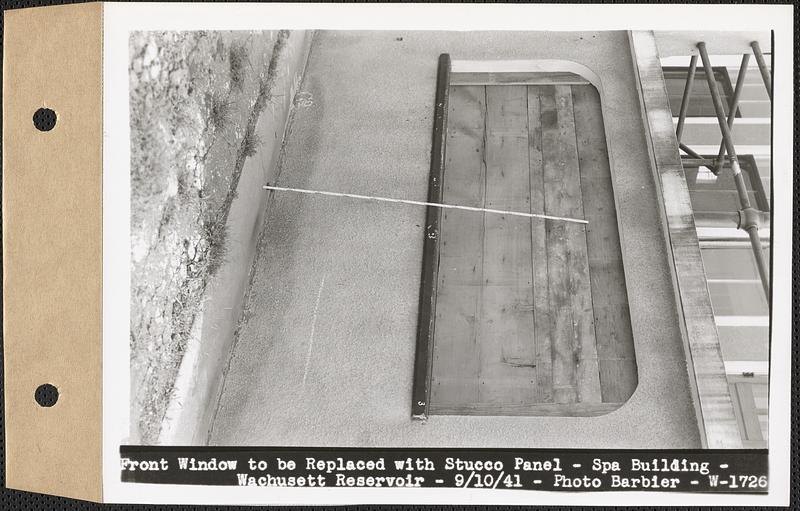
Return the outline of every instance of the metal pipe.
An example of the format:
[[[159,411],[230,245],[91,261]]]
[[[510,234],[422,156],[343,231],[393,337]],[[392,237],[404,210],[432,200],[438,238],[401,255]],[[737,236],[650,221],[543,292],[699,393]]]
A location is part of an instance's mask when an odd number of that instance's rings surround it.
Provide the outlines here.
[[[681,160],[684,167],[707,167],[712,165],[712,161],[708,159],[704,158],[682,157]]]
[[[723,142],[731,161],[731,166],[735,176],[740,175],[741,171],[732,138],[731,131],[729,127],[725,116],[723,103],[721,98],[716,80],[712,70],[705,43],[700,41],[697,45],[703,62],[706,78],[711,95],[719,126],[722,133]],[[743,208],[750,208],[749,198],[745,190],[739,190],[737,182],[737,190]]]
[[[709,211],[695,211],[694,214],[696,226],[704,227],[731,228],[738,228],[746,218],[739,212]],[[759,229],[769,229],[771,221],[769,213],[758,211],[758,215]],[[748,247],[750,242],[747,241]]]
[[[683,143],[679,143],[679,148],[693,158],[706,161],[706,159],[704,158],[689,147],[685,144]]]
[[[714,172],[714,162],[708,159],[704,158],[685,144],[681,142],[678,147],[688,155],[697,160],[701,161],[700,165],[704,166],[708,168]]]
[[[759,235],[758,212],[751,207],[729,126],[725,117],[723,104],[713,72],[704,42],[699,42],[697,46],[704,66],[706,77],[725,147],[728,153],[741,206],[739,227],[748,233],[762,283],[768,303],[770,301],[769,278],[767,267]]]
[[[681,103],[678,122],[676,130],[677,141],[680,143],[684,124],[688,108],[696,70],[697,59],[697,55],[692,55],[690,61],[687,77]]]
[[[752,41],[751,46],[760,70],[764,84],[766,88],[768,96],[772,101],[772,79],[770,69],[768,68],[761,50],[758,41]]]
[[[703,227],[728,228],[736,228],[740,221],[740,215],[736,212],[716,212],[695,211],[694,216],[696,225]]]
[[[713,166],[713,161],[707,158],[703,158],[683,157],[682,161],[685,167],[708,167]],[[726,157],[723,160],[723,168],[729,167],[729,161]]]
[[[768,263],[765,259],[758,231],[758,227],[754,229],[746,229],[751,242],[751,246],[756,260],[756,264],[768,304],[771,303],[770,289],[768,267]]]
[[[700,244],[701,248],[750,248],[750,239],[732,238],[727,238],[723,236],[723,237],[711,239],[707,238],[700,240]],[[768,240],[762,240],[762,246],[767,249],[770,248],[770,244]]]
[[[744,81],[749,63],[750,55],[748,54],[743,54],[741,63],[733,95],[729,103],[729,110],[727,123],[730,129],[733,127],[736,113],[739,103],[742,90],[744,85]],[[721,141],[715,166],[716,173],[718,173],[724,164],[725,148],[724,141]]]

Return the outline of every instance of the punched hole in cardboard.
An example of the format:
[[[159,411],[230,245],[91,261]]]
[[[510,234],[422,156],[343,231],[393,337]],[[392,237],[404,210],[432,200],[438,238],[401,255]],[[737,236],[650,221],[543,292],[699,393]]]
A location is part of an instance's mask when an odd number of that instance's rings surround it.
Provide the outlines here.
[[[57,120],[57,116],[54,110],[47,108],[40,108],[33,114],[33,122],[35,127],[39,130],[45,132],[50,131],[55,127]]]
[[[47,408],[54,406],[57,402],[59,397],[58,389],[52,384],[43,384],[38,386],[35,392],[35,400],[39,406]]]

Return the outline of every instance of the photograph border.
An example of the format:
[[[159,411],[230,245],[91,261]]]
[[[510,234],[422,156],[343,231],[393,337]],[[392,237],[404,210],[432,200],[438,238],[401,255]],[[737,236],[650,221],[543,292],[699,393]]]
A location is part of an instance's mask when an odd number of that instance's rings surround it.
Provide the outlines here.
[[[773,168],[792,168],[792,84],[793,40],[791,6],[625,5],[582,5],[579,15],[568,5],[442,5],[224,4],[106,4],[104,15],[105,70],[104,85],[104,268],[104,379],[103,383],[104,423],[104,500],[117,502],[210,503],[342,503],[528,503],[534,494],[538,504],[626,505],[639,503],[655,494],[664,505],[788,505],[789,469],[790,385],[775,382],[791,382],[789,348],[791,344],[790,322],[791,292],[789,279],[773,279],[770,408],[770,496],[639,493],[577,494],[524,493],[471,490],[317,489],[229,489],[193,487],[190,495],[181,486],[135,486],[119,483],[119,446],[128,428],[127,401],[118,398],[130,394],[125,375],[128,370],[128,340],[130,279],[129,220],[130,210],[128,100],[128,32],[132,30],[376,29],[381,30],[419,29],[428,30],[635,30],[775,30]],[[773,175],[773,233],[774,269],[785,276],[791,269],[792,174]],[[268,23],[256,23],[258,17],[269,19]],[[658,9],[658,17],[652,16],[652,9]]]

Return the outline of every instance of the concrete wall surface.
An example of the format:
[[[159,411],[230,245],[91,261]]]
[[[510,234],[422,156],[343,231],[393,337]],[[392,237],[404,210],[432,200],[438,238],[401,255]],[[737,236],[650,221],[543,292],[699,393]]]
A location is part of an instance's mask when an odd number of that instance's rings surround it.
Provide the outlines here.
[[[223,265],[208,285],[202,317],[195,321],[200,325],[199,342],[188,346],[181,365],[172,399],[158,442],[167,445],[193,445],[206,443],[211,422],[216,409],[224,371],[232,346],[250,280],[250,272],[268,201],[267,195],[260,186],[277,178],[285,131],[289,122],[295,95],[300,86],[313,34],[309,31],[291,31],[278,63],[278,72],[268,104],[262,112],[256,126],[258,148],[254,155],[246,159],[227,221],[227,246]]]
[[[427,194],[437,57],[448,52],[454,60],[510,60],[563,59],[586,66],[599,80],[631,315],[640,385],[629,401],[616,411],[600,417],[538,417],[432,416],[426,422],[412,421],[410,412],[425,213],[425,208],[276,192],[264,224],[263,242],[256,257],[250,296],[212,430],[211,445],[255,445],[695,448],[701,444],[693,407],[666,239],[650,157],[627,32],[350,32],[326,31],[315,34],[301,94],[310,101],[296,111],[278,184],[282,186],[424,200]]]

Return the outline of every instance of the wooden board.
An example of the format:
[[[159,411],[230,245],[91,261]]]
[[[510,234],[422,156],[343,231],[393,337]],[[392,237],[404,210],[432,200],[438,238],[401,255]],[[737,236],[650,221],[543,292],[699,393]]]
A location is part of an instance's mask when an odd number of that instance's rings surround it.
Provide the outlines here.
[[[531,221],[531,258],[534,304],[534,342],[536,349],[536,383],[537,401],[541,403],[549,403],[553,401],[553,386],[552,335],[548,275],[546,235],[546,220],[534,217]],[[529,130],[528,134],[529,154],[531,213],[538,214],[545,214],[544,171],[544,165],[542,149],[542,134],[540,97],[542,92],[539,86],[528,86],[528,107]]]
[[[547,85],[451,86],[443,202],[502,210],[547,214],[589,220],[589,228],[582,224],[490,213],[447,210],[442,219],[430,413],[479,415],[596,415],[609,412],[628,399],[636,385],[636,370],[610,170],[598,93],[589,85],[551,84]]]
[[[594,307],[594,318],[597,343],[596,347],[602,399],[607,402],[624,402],[633,394],[638,382],[624,271],[622,260],[610,168],[603,126],[600,98],[596,88],[575,86],[572,90],[577,144],[580,169],[584,214],[592,221],[586,228],[586,238],[591,288],[603,293],[603,304]]]
[[[435,415],[483,415],[506,416],[568,416],[572,417],[585,416],[597,416],[609,413],[620,407],[624,403],[575,403],[567,405],[552,403],[515,404],[476,403],[454,405],[446,405],[436,404]]]
[[[432,381],[431,401],[443,404],[478,401],[480,351],[476,341],[480,309],[483,251],[483,214],[446,208],[442,213],[436,316],[436,330],[433,355],[436,378]],[[451,90],[446,165],[448,172],[443,182],[444,201],[476,207],[483,206],[485,190],[484,135],[485,87],[458,87]]]
[[[422,272],[420,282],[420,296],[411,409],[412,418],[423,420],[427,418],[431,391],[432,356],[434,335],[439,263],[442,209],[428,206],[426,213],[422,257]],[[431,162],[428,180],[428,203],[438,203],[442,201],[443,190],[442,185],[446,160],[446,134],[449,105],[449,81],[451,62],[449,54],[440,54],[438,61],[431,147]]]
[[[451,74],[451,85],[532,85],[555,84],[588,84],[589,82],[584,78],[576,74],[567,72],[500,72],[496,73],[492,72],[460,72]]]
[[[547,220],[547,242],[550,306],[554,316],[554,362],[553,383],[556,402],[566,403],[578,401],[599,402],[600,398],[595,341],[585,230],[582,224]],[[545,86],[541,95],[546,209],[549,214],[573,218],[584,218],[571,89],[568,85]]]
[[[533,311],[530,222],[524,218],[494,214],[484,214],[483,276],[479,342],[481,350],[481,372],[480,401],[491,403],[528,403],[533,399],[535,386],[535,352],[533,344]],[[527,93],[524,86],[486,87],[486,195],[484,207],[497,210],[530,211],[530,182],[528,164]]]

